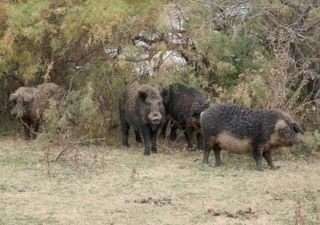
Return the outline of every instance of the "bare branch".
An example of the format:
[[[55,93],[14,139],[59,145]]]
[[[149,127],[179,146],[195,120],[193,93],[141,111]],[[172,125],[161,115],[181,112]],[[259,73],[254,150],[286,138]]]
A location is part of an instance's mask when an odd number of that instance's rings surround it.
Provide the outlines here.
[[[66,151],[74,147],[75,146],[79,145],[82,146],[80,145],[92,144],[99,143],[106,140],[104,139],[106,138],[96,138],[98,139],[94,139],[84,140],[72,143],[64,147],[63,149],[58,155],[54,161],[60,160],[58,159],[62,156],[63,156]]]
[[[300,7],[292,2],[288,0],[280,0],[281,3],[288,6],[292,8],[298,12],[301,13]]]
[[[78,62],[89,56],[95,52],[99,50],[101,50],[101,45],[98,45],[98,46],[90,50],[90,51],[76,59],[75,62]]]
[[[157,43],[163,40],[164,36],[163,34],[159,34],[158,37],[153,38],[151,39],[146,37],[142,35],[138,35],[133,38],[133,44],[134,42],[135,41],[141,41],[146,43],[150,45],[153,45],[151,44]]]
[[[301,27],[302,26],[308,17],[309,15],[309,11],[310,11],[312,7],[309,5],[306,9],[299,17],[298,23]]]
[[[320,28],[320,19],[312,23],[304,30],[305,32],[309,32],[315,29],[316,28]]]
[[[137,63],[146,61],[151,59],[153,57],[148,54],[149,55],[144,57],[134,56],[124,56],[118,57],[121,59],[126,61],[131,62]]]

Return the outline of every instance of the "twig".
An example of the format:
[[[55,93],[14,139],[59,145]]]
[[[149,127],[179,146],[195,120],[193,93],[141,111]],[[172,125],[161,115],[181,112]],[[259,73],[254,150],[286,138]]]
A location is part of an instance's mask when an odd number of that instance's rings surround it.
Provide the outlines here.
[[[299,225],[303,224],[302,221],[301,209],[301,205],[299,201],[298,200],[297,205],[295,212],[295,225]]]
[[[39,135],[41,133],[39,132],[33,131],[31,127],[26,123],[23,121],[21,117],[19,117],[20,122],[28,129],[29,129],[29,131],[33,134]]]
[[[185,132],[184,129],[174,141],[175,144]]]
[[[63,148],[63,149],[58,155],[54,161],[57,161],[65,152],[71,148],[72,148],[77,145],[80,145],[91,144],[95,142],[100,142],[105,140],[105,138],[98,138],[96,139],[83,140],[81,141],[72,143]]]

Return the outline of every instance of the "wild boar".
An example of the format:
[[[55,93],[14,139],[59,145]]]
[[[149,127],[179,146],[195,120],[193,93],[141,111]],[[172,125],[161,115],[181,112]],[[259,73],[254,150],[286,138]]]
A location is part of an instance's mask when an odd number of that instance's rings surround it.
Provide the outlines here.
[[[200,113],[205,110],[208,106],[206,99],[202,93],[195,88],[189,87],[179,83],[173,83],[167,87],[162,90],[161,95],[163,99],[166,111],[167,117],[170,118],[172,126],[171,128],[171,139],[174,140],[176,139],[176,131],[179,127],[183,130],[187,140],[189,149],[192,149],[193,145],[192,143],[193,137],[193,133],[195,133],[197,137],[198,147],[200,150],[202,147],[202,138],[200,124]],[[165,132],[167,123],[163,128],[163,135]]]
[[[120,95],[119,100],[119,108],[120,120],[122,136],[122,144],[127,147],[129,146],[128,141],[128,133],[131,125],[135,132],[137,142],[141,142],[141,133],[143,139],[145,148],[144,151],[144,155],[150,155],[150,150],[153,152],[157,152],[157,148],[156,144],[157,136],[159,130],[162,126],[162,124],[165,118],[165,113],[162,98],[159,91],[155,88],[146,84],[141,86],[138,82],[134,82],[129,88]]]
[[[284,112],[276,110],[257,109],[253,109],[233,104],[217,104],[211,106],[201,114],[200,122],[204,138],[204,150],[203,163],[208,163],[209,155],[212,148],[213,148],[216,162],[215,165],[218,166],[222,164],[219,151],[224,150],[237,153],[251,152],[256,163],[256,169],[262,171],[262,157],[264,157],[271,169],[275,168],[273,163],[271,154],[273,149],[285,146],[291,146],[299,143],[298,133],[303,133],[303,132],[299,125],[292,119],[290,115]]]
[[[29,140],[32,133],[32,138],[36,138],[36,135],[39,129],[39,125],[41,124],[44,111],[48,108],[50,100],[57,100],[64,95],[64,89],[57,85],[53,83],[45,83],[32,87],[22,87],[18,88],[15,92],[10,95],[9,99],[9,103],[12,108],[11,113],[17,116],[23,125],[24,127],[24,135],[26,140]]]

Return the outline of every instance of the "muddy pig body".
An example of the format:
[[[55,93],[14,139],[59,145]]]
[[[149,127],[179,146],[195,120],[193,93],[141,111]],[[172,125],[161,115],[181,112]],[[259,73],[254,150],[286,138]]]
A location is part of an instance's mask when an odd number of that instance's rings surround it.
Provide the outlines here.
[[[135,132],[137,142],[142,142],[140,134],[142,135],[144,142],[145,147],[144,152],[145,155],[150,155],[150,151],[157,152],[156,141],[158,132],[161,127],[164,120],[165,114],[162,98],[158,90],[152,86],[146,85],[141,85],[137,82],[134,82],[129,88],[120,95],[119,102],[119,110],[121,127],[122,137],[122,144],[127,147],[129,146],[128,141],[128,133],[131,125]]]
[[[171,124],[171,139],[174,140],[176,139],[176,132],[177,128],[181,128],[184,132],[188,143],[188,148],[192,150],[192,146],[193,133],[195,133],[197,137],[198,144],[198,148],[202,149],[202,138],[200,124],[200,113],[205,110],[208,106],[206,99],[202,93],[196,89],[191,87],[188,87],[182,84],[177,83],[173,83],[167,87],[162,90],[161,94],[163,98],[166,111]],[[163,134],[165,133],[166,127],[165,125],[163,129]]]
[[[262,170],[262,157],[264,157],[270,168],[275,168],[273,163],[271,154],[272,150],[279,147],[290,146],[299,143],[298,133],[303,133],[303,132],[299,125],[292,119],[290,115],[284,112],[276,110],[253,109],[233,104],[217,104],[211,106],[201,114],[201,124],[204,137],[204,152],[203,163],[208,163],[208,161],[210,152],[213,148],[217,166],[221,165],[220,151],[225,150],[237,153],[243,153],[247,152],[252,154],[255,161],[257,170]]]

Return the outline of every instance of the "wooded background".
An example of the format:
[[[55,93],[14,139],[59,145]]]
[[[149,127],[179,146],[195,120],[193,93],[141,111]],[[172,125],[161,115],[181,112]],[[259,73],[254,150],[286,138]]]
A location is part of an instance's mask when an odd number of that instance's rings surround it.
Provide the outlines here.
[[[107,137],[113,135],[118,126],[117,95],[127,84],[136,79],[143,83],[149,83],[159,88],[176,81],[199,88],[207,97],[211,103],[229,101],[257,108],[277,108],[288,112],[294,116],[309,133],[308,145],[317,148],[320,144],[320,136],[317,130],[320,122],[319,111],[320,69],[320,0],[249,0],[245,1],[219,0],[184,0],[170,1],[128,0],[0,0],[0,120],[2,133],[7,134],[9,129],[15,126],[9,112],[8,97],[19,86],[34,85],[49,81],[62,86],[68,91],[61,105],[51,105],[45,116],[47,121],[46,126],[48,136],[55,135],[56,127],[61,128],[67,137]]]

